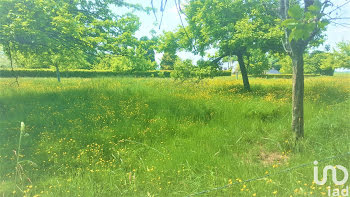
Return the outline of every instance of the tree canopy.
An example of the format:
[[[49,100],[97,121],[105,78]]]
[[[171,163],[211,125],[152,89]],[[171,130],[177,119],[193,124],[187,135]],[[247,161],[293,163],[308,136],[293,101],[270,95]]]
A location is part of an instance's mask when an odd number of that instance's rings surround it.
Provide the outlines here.
[[[183,42],[188,50],[204,55],[206,50],[213,48],[218,50],[217,57],[212,61],[218,61],[227,56],[237,56],[242,74],[245,89],[250,89],[247,73],[247,69],[245,65],[249,58],[254,56],[257,48],[263,54],[269,51],[278,51],[282,50],[280,43],[282,32],[277,25],[278,21],[278,2],[269,0],[259,1],[255,0],[245,1],[193,0],[185,8],[185,13],[187,17],[188,26],[186,29],[190,34],[189,38],[183,37],[188,40]]]
[[[79,68],[90,68],[99,63],[102,58],[107,55],[115,55],[129,57],[134,57],[140,50],[146,41],[139,41],[134,35],[139,28],[140,24],[138,17],[129,13],[122,15],[117,15],[111,11],[111,6],[138,7],[120,0],[115,1],[109,0],[90,1],[86,0],[36,0],[32,1],[16,0],[3,0],[0,5],[0,12],[2,13],[0,17],[0,43],[4,48],[5,53],[18,59],[22,56],[28,57],[32,59],[31,63],[40,63],[42,67],[52,66],[59,67],[69,67],[75,65]],[[142,53],[137,55],[142,58]]]

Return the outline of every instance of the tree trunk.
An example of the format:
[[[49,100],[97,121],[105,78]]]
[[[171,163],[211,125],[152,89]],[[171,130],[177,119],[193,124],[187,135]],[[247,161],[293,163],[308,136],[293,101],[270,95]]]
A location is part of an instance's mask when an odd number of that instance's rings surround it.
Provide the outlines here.
[[[243,55],[241,54],[237,54],[239,64],[244,86],[244,89],[250,91],[250,86],[247,73],[246,67],[244,63]]]
[[[60,75],[60,73],[58,65],[55,65],[56,69],[57,78],[58,82],[61,82]]]
[[[13,75],[15,78],[15,82],[17,85],[18,86],[19,86],[18,77],[19,76],[15,73],[13,65],[13,59],[11,47],[11,43],[8,43],[8,48],[7,50],[10,62],[11,71]]]
[[[294,49],[292,55],[291,55],[293,67],[293,79],[292,100],[292,129],[296,135],[296,139],[303,138],[304,136],[304,112],[303,108],[304,86],[304,67],[303,54],[303,50]]]

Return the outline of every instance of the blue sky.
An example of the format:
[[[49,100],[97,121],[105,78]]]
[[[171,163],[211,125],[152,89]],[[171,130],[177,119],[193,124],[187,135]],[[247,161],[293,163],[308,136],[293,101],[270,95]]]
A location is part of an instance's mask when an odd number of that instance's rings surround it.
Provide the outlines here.
[[[136,12],[135,14],[140,17],[140,21],[142,24],[139,31],[136,34],[137,37],[150,36],[150,32],[152,29],[156,31],[158,35],[165,31],[172,31],[176,30],[181,23],[174,1],[175,0],[168,0],[167,5],[165,10],[162,24],[159,30],[159,21],[161,17],[161,14],[158,10],[157,15],[158,21],[156,21],[155,17],[152,13],[148,15],[143,12]],[[350,41],[350,2],[340,9],[342,10],[337,11],[337,17],[335,12],[333,17],[342,18],[348,17],[349,19],[335,20],[336,23],[345,24],[347,23],[347,25],[341,25],[333,23],[329,25],[325,34],[327,35],[327,40],[325,44],[329,44],[333,49],[336,45],[336,43],[343,41]],[[129,0],[130,3],[140,4],[144,6],[151,6],[151,0]],[[177,54],[183,59],[187,58],[192,59],[195,61],[200,58],[193,56],[191,53],[181,52]],[[333,0],[335,6],[343,5],[347,0]],[[160,0],[154,0],[154,5],[159,11],[160,5]],[[157,53],[156,59],[160,59],[162,55]],[[329,8],[330,11],[335,8]],[[186,0],[182,0],[183,3]],[[183,19],[185,23],[185,19],[183,18]]]

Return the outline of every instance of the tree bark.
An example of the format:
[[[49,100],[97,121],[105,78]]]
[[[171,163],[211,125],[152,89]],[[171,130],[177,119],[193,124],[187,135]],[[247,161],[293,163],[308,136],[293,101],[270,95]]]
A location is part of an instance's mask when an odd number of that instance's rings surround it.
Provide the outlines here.
[[[299,139],[304,137],[304,108],[303,104],[304,90],[304,69],[303,52],[305,51],[297,47],[294,47],[293,54],[291,55],[293,67],[293,79],[292,100],[292,129],[295,133],[296,139]]]
[[[241,54],[237,54],[239,64],[240,68],[243,81],[244,87],[244,89],[250,91],[250,86],[247,73],[246,67],[244,63],[243,55]]]
[[[58,82],[61,82],[60,75],[60,73],[58,65],[55,65],[56,69],[57,78]]]

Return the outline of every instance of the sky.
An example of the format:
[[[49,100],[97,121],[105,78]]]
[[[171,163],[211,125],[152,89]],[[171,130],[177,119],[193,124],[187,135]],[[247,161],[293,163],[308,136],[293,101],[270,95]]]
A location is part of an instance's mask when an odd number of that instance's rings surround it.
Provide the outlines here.
[[[143,12],[135,12],[136,15],[139,16],[141,24],[140,30],[136,32],[136,37],[149,36],[150,38],[150,32],[152,29],[156,31],[158,35],[161,35],[163,31],[173,31],[177,29],[181,25],[181,21],[176,8],[175,4],[175,0],[168,0],[163,17],[163,21],[159,29],[159,22],[161,17],[161,13],[159,12],[160,4],[161,0],[153,0],[154,6],[159,11],[156,13],[158,21],[155,17],[153,13],[147,14]],[[346,18],[348,19],[336,20],[327,27],[327,31],[325,33],[327,39],[323,46],[320,46],[321,50],[327,44],[332,48],[336,47],[336,43],[344,41],[350,41],[350,4],[349,0],[334,0],[334,5],[337,6],[343,5],[344,3],[349,2],[339,10],[333,13],[333,17],[340,18]],[[191,59],[195,62],[201,57],[195,56],[188,52],[179,52],[178,55],[183,59]],[[139,4],[146,7],[146,6],[151,7],[151,0],[129,0],[130,3],[134,3]],[[156,54],[157,61],[159,61],[163,54]],[[186,21],[183,15],[183,20],[186,26]],[[327,9],[330,11],[334,9],[334,7]],[[182,0],[183,3],[186,0]]]

